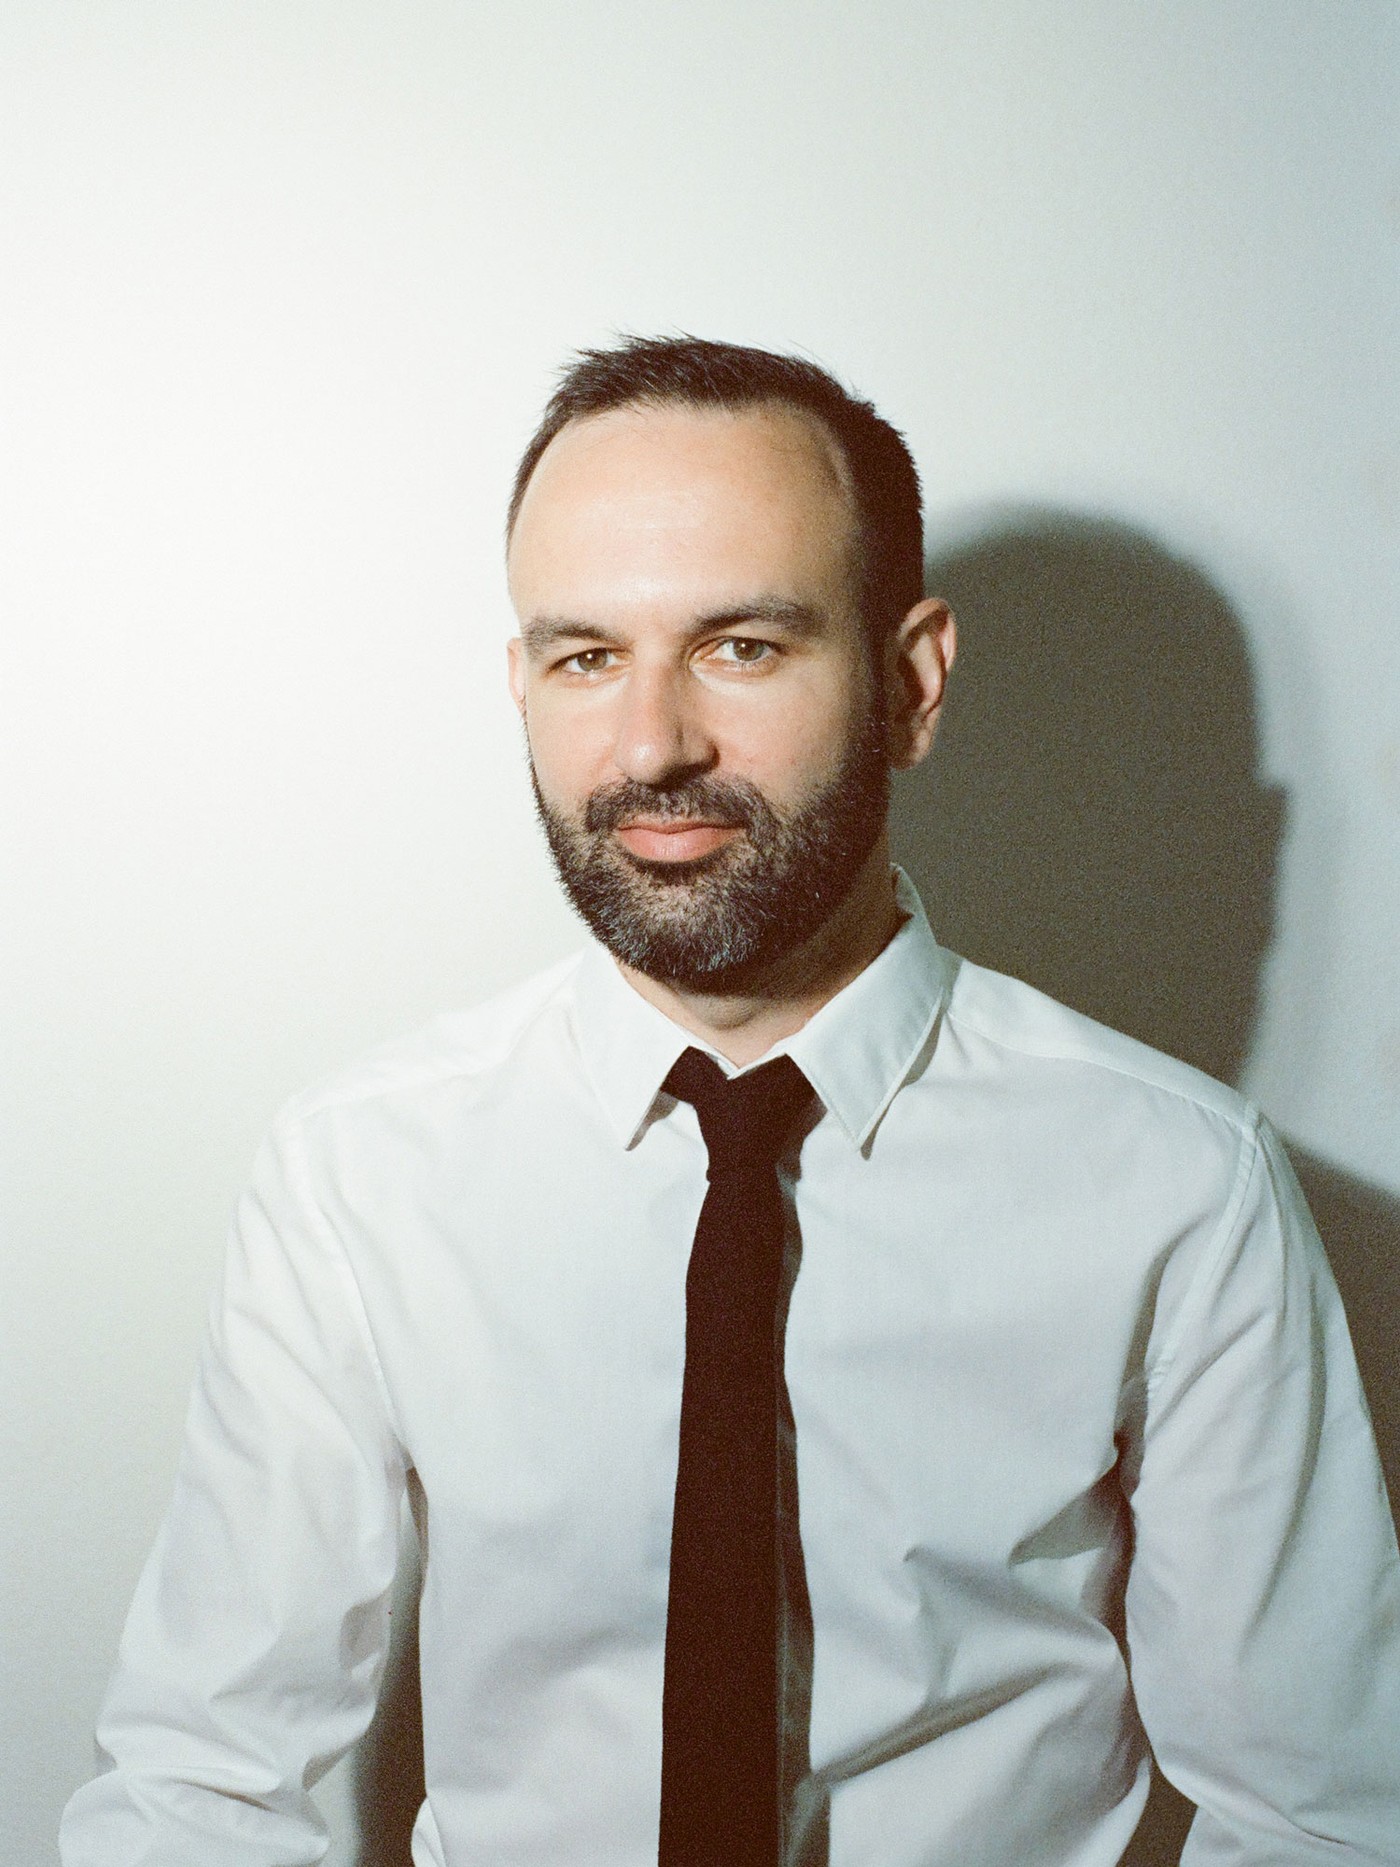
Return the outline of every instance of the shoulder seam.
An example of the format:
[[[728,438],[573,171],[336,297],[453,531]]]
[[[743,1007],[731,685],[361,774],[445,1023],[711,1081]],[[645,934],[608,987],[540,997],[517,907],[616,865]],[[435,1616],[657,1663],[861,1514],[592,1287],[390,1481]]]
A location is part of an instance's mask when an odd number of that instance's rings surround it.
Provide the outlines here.
[[[1262,1158],[1261,1119],[1257,1112],[1251,1121],[1241,1127],[1239,1152],[1233,1184],[1214,1235],[1186,1289],[1176,1319],[1151,1367],[1144,1370],[1145,1386],[1150,1393],[1171,1368],[1192,1319],[1202,1300],[1202,1295],[1235,1237],[1248,1193]]]
[[[287,1135],[285,1158],[287,1162],[289,1189],[295,1179],[308,1224],[321,1235],[350,1291],[357,1327],[374,1372],[375,1383],[398,1450],[401,1468],[406,1473],[411,1461],[408,1453],[406,1437],[396,1409],[370,1321],[362,1287],[342,1238],[315,1195],[303,1146],[303,1137],[295,1130]]]
[[[1253,1131],[1259,1116],[1257,1105],[1234,1089],[1203,1076],[1202,1080],[1213,1084],[1220,1099],[1193,1093],[1183,1085],[1164,1080],[1161,1075],[1132,1068],[1107,1056],[1090,1055],[1069,1046],[1039,1047],[988,1028],[974,1016],[952,1005],[951,1000],[944,1005],[945,1021],[965,1027],[988,1042],[1015,1054],[1080,1065],[1123,1077],[1142,1086],[1168,1094],[1207,1115],[1217,1116],[1242,1136]],[[1168,1065],[1197,1073],[1192,1066],[1160,1053]],[[1125,1033],[1112,1034],[1136,1045],[1138,1040],[1127,1038]],[[1150,1055],[1156,1055],[1149,1046],[1140,1046]]]
[[[582,955],[575,955],[535,977],[549,983],[504,1042],[462,1060],[442,1058],[422,1064],[396,1081],[357,1086],[347,1084],[337,1088],[338,1074],[319,1086],[313,1085],[291,1098],[274,1117],[273,1129],[295,1127],[324,1113],[351,1105],[366,1106],[399,1092],[406,1084],[421,1085],[473,1074],[478,1067],[485,1069],[505,1059],[555,1001],[579,964]],[[376,1053],[371,1050],[364,1063],[371,1063]],[[460,1014],[443,1014],[467,1016],[477,1007]],[[357,1067],[351,1063],[346,1074]]]

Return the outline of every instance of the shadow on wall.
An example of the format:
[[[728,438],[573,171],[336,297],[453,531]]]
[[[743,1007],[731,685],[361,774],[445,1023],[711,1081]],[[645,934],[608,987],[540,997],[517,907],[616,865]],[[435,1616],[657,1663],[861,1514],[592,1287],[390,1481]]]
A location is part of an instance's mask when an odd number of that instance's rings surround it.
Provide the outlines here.
[[[920,888],[939,940],[976,961],[1019,976],[1078,1009],[1233,1084],[1248,1056],[1263,961],[1270,943],[1286,798],[1259,780],[1253,680],[1241,625],[1202,573],[1127,526],[1048,510],[1000,514],[993,527],[930,562],[927,589],[947,597],[962,623],[958,660],[934,759],[895,782],[894,852]],[[1343,1293],[1372,1407],[1392,1499],[1400,1498],[1400,1385],[1389,1335],[1400,1306],[1400,1200],[1294,1147],[1290,1150]],[[1177,1862],[1191,1807],[1159,1780],[1127,1861],[1137,1867]]]
[[[929,588],[947,596],[964,623],[958,665],[935,759],[897,784],[893,819],[896,855],[919,885],[940,939],[977,961],[1017,974],[1071,1005],[1229,1081],[1237,1081],[1248,1052],[1263,959],[1271,937],[1276,868],[1285,819],[1283,794],[1260,783],[1252,678],[1241,625],[1205,576],[1129,528],[1061,513],[1018,514],[931,564]],[[1400,1308],[1400,1201],[1294,1149],[1294,1157],[1347,1303],[1393,1498],[1400,1497],[1400,1384],[1387,1335]],[[363,1840],[359,1867],[405,1867],[423,1780],[414,1606],[416,1575],[410,1560],[395,1612],[398,1630],[378,1717],[358,1756],[357,1797]],[[1191,1807],[1159,1780],[1127,1861],[1133,1867],[1164,1867],[1178,1860]]]
[[[393,1609],[393,1638],[376,1716],[355,1757],[354,1795],[360,1839],[358,1867],[410,1867],[410,1836],[425,1791],[417,1620],[420,1574],[417,1541],[407,1527],[402,1538]]]

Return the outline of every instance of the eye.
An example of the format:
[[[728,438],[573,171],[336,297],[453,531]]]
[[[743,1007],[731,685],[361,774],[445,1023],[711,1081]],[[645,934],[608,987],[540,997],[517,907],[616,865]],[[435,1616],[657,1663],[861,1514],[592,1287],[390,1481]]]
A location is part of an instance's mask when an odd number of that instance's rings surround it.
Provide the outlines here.
[[[773,658],[777,652],[771,643],[757,639],[736,636],[725,638],[716,644],[713,653],[715,659],[735,665],[754,666]]]
[[[604,672],[611,663],[612,650],[601,647],[595,647],[579,651],[563,660],[559,665],[564,672],[587,675]]]

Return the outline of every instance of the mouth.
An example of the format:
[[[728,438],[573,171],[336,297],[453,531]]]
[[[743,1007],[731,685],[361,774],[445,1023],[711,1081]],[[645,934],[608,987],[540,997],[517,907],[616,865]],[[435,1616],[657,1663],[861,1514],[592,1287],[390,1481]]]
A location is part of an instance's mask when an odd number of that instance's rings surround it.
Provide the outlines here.
[[[740,825],[684,820],[655,821],[635,820],[617,828],[615,835],[624,848],[637,859],[648,863],[679,864],[694,862],[712,854],[740,834]]]

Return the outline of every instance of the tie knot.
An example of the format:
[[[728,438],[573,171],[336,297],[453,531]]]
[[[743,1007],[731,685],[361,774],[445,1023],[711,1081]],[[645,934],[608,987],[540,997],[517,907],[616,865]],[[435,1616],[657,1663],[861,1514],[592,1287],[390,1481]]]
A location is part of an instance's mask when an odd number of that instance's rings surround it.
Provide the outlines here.
[[[663,1086],[668,1093],[695,1106],[709,1156],[709,1177],[738,1172],[771,1174],[812,1091],[800,1068],[785,1056],[734,1079],[729,1079],[712,1059],[694,1048],[687,1048],[674,1065]]]

